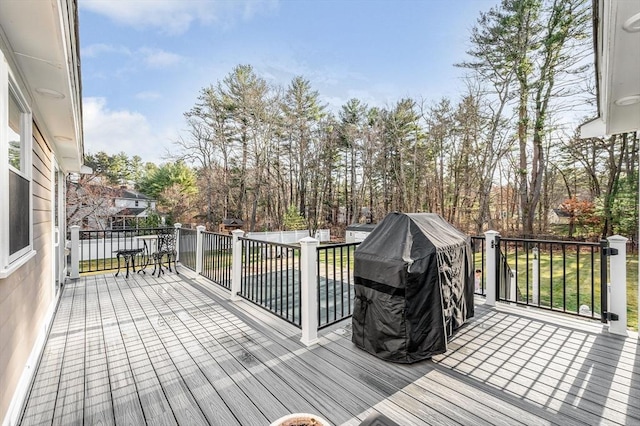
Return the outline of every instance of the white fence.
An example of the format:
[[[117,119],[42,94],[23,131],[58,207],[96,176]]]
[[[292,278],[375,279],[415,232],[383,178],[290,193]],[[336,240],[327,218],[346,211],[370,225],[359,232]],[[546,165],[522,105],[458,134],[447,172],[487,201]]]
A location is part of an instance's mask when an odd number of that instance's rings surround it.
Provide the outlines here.
[[[245,234],[246,238],[262,241],[289,244],[298,242],[302,239],[310,236],[310,232],[307,230],[299,230],[297,231],[287,231],[265,232],[249,232]],[[315,239],[321,242],[326,242],[330,241],[330,230],[326,229],[316,230]]]

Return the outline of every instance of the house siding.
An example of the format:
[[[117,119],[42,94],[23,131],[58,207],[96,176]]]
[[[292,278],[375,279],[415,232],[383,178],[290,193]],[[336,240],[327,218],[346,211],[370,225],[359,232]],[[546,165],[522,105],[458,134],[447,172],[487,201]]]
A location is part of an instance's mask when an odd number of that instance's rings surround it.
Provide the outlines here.
[[[145,208],[149,207],[149,202],[144,200],[140,200],[128,199],[119,198],[115,200],[115,205],[116,207],[125,208]],[[136,206],[136,202],[137,200],[138,204]]]
[[[5,418],[28,361],[38,341],[46,332],[55,299],[52,271],[52,258],[53,254],[51,173],[52,153],[34,125],[33,134],[32,202],[33,206],[33,247],[37,255],[8,277],[0,281],[0,384],[0,419]],[[33,372],[35,366],[30,366]]]

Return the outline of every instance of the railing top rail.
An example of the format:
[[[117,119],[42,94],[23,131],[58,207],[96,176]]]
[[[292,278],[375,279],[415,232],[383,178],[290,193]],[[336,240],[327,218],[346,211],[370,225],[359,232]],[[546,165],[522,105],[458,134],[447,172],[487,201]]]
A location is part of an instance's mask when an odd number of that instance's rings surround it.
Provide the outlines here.
[[[176,230],[172,227],[164,227],[160,228],[139,228],[117,229],[95,230],[79,230],[80,238],[81,240],[106,238],[113,238],[116,236],[122,236],[124,233],[124,237],[133,237],[143,235],[152,235],[161,232],[166,233]],[[72,232],[69,230],[68,235]]]
[[[215,235],[223,237],[226,237],[230,239],[232,238],[232,235],[229,235],[229,234],[212,231],[203,231],[203,234]]]
[[[561,240],[532,239],[516,238],[500,237],[500,241],[513,242],[520,242],[542,244],[548,243],[547,244],[567,245],[588,246],[600,247],[600,242],[573,241]]]
[[[360,245],[361,242],[353,242],[351,243],[345,243],[325,244],[321,245],[317,247],[317,250],[328,249],[343,247],[347,247]]]
[[[176,229],[172,227],[153,227],[151,228],[120,228],[106,229],[98,230],[94,229],[88,230],[79,230],[79,232],[91,233],[112,232],[110,233],[123,232],[131,232],[148,231]]]
[[[253,239],[252,238],[240,237],[239,240],[245,241],[249,241],[253,242],[266,244],[285,248],[294,249],[298,249],[301,247],[297,244],[293,244],[281,243],[269,241]]]

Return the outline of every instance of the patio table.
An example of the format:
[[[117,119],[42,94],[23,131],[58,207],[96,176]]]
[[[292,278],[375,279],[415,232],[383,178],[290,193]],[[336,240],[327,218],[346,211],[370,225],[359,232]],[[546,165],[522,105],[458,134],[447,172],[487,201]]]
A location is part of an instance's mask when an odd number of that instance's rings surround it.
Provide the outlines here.
[[[142,272],[146,274],[145,270],[148,265],[152,262],[152,258],[153,254],[157,251],[158,238],[158,234],[153,234],[149,235],[145,235],[133,237],[138,241],[142,241],[143,245],[142,249],[142,256],[143,264],[138,272]]]

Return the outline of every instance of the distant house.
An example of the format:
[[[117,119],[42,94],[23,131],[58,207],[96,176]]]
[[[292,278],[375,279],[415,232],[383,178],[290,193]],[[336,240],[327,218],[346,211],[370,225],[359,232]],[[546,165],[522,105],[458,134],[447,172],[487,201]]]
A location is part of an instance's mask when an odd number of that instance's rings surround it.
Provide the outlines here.
[[[235,230],[240,229],[244,226],[244,222],[238,218],[225,218],[219,226],[218,231],[220,233],[230,233]]]
[[[345,242],[348,243],[362,242],[375,228],[378,225],[374,224],[350,224],[346,229],[345,238]]]
[[[569,225],[571,218],[571,214],[565,210],[557,208],[558,209],[551,209],[548,215],[548,223],[552,225]]]
[[[141,219],[146,219],[152,213],[156,213],[156,201],[145,195],[137,191],[125,188],[120,188],[114,192],[112,212],[106,218],[108,229],[120,229],[132,227],[137,227]]]
[[[77,225],[86,230],[94,230],[137,228],[142,220],[157,212],[156,207],[156,201],[142,193],[123,186],[115,188],[102,183],[102,179],[98,177],[92,177],[89,182],[82,180],[70,183],[68,187],[68,221],[70,225]]]

